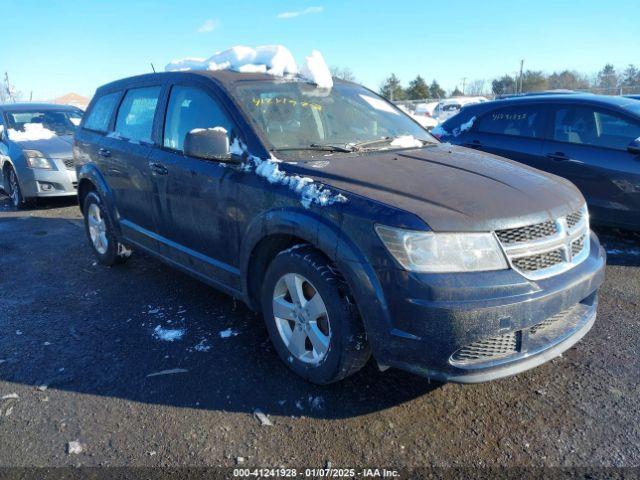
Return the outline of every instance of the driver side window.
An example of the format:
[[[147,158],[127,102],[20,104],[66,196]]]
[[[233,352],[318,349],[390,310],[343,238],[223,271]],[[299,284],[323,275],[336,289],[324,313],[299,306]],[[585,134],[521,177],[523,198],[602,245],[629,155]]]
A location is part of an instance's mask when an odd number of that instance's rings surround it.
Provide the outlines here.
[[[163,145],[168,148],[183,152],[185,136],[191,131],[198,128],[224,127],[231,138],[232,124],[216,101],[204,91],[194,87],[174,86],[171,91],[165,119]]]

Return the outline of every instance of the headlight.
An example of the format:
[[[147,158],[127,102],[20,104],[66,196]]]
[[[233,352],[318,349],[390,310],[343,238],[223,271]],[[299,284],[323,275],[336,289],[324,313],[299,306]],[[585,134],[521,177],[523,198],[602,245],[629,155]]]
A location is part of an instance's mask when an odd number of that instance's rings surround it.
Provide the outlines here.
[[[374,227],[380,238],[394,258],[407,270],[419,272],[459,272],[486,271],[507,269],[508,265],[496,238],[490,233],[443,233],[425,232],[395,228],[381,225]]]
[[[34,150],[24,150],[24,154],[26,159],[26,163],[27,167],[35,169],[53,169],[53,165],[40,151]]]

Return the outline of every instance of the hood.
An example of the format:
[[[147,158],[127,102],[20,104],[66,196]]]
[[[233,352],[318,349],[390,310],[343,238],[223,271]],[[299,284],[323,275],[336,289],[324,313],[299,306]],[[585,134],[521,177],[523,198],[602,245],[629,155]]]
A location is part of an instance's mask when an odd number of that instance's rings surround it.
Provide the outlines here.
[[[15,145],[24,150],[37,150],[41,152],[46,156],[53,158],[70,158],[72,155],[72,149],[73,137],[69,135],[70,136],[55,136],[49,139],[33,140],[14,141]]]
[[[497,156],[447,144],[439,144],[421,149],[384,152],[355,156],[325,156],[323,160],[297,165],[299,173],[345,191],[375,200],[417,215],[435,231],[487,231],[520,226],[556,218],[574,211],[584,205],[584,198],[573,184],[561,178]]]

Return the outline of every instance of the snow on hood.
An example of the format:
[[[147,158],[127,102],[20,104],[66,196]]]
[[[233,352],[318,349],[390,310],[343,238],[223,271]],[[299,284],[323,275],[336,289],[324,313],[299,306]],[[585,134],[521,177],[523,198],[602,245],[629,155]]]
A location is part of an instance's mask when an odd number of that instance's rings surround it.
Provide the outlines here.
[[[305,65],[300,71],[291,52],[285,47],[281,45],[267,45],[254,48],[245,46],[235,46],[229,49],[218,52],[208,58],[188,57],[170,62],[165,68],[166,71],[211,70],[231,70],[246,73],[265,73],[277,76],[297,75],[299,71],[301,76],[321,88],[330,88],[334,85],[330,72],[320,52],[315,50],[306,58]]]
[[[28,141],[47,140],[56,136],[55,132],[46,128],[41,123],[24,123],[24,132],[9,128],[8,131],[9,138],[13,141],[18,142]]]
[[[257,175],[263,177],[271,184],[280,184],[289,187],[291,190],[300,195],[300,202],[304,208],[308,209],[314,204],[322,207],[331,205],[335,203],[344,203],[348,200],[343,194],[336,193],[321,183],[315,181],[309,177],[304,177],[287,173],[279,168],[280,160],[274,158],[266,159],[262,159],[256,156],[248,154],[246,146],[236,138],[233,142],[230,148],[230,153],[240,156],[246,154],[248,161],[244,164],[243,171],[249,172],[254,170]]]
[[[395,138],[390,144],[390,146],[395,147],[405,148],[422,147],[424,146],[424,142],[416,138],[412,135],[403,135]]]

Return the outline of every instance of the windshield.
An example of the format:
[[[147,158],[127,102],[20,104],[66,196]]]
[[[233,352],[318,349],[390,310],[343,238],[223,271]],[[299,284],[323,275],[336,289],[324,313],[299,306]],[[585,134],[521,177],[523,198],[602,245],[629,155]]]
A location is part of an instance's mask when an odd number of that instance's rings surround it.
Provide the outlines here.
[[[31,111],[9,111],[5,112],[6,121],[10,138],[17,140],[27,140],[47,138],[54,136],[73,135],[77,126],[82,118],[82,112],[79,110],[35,110]]]
[[[438,143],[429,133],[393,105],[362,87],[349,84],[336,84],[330,91],[320,90],[309,84],[298,82],[273,82],[261,81],[238,85],[233,93],[259,132],[273,150],[289,151],[338,147],[335,151],[352,151],[362,144],[367,150],[403,147],[402,143],[392,142],[398,138],[414,137],[418,145],[422,142]]]

